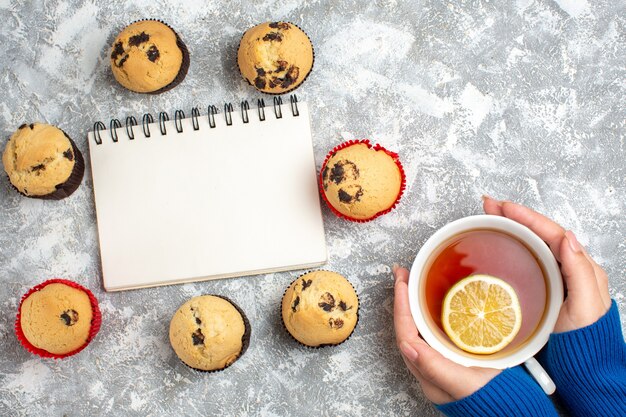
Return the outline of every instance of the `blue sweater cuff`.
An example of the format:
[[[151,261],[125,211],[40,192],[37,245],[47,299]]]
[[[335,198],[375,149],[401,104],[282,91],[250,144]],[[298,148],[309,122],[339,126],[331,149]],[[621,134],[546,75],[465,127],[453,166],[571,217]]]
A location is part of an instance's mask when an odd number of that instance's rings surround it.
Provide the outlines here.
[[[568,332],[552,334],[543,353],[542,362],[557,386],[557,392],[573,416],[601,415],[606,416],[626,416],[626,345],[623,338],[618,308],[614,300],[609,311],[596,322],[586,327]]]
[[[450,417],[465,417],[472,416],[495,417],[535,416],[540,417],[558,415],[552,403],[539,386],[521,367],[517,366],[503,371],[482,388],[469,396],[457,401],[436,406],[438,410]]]

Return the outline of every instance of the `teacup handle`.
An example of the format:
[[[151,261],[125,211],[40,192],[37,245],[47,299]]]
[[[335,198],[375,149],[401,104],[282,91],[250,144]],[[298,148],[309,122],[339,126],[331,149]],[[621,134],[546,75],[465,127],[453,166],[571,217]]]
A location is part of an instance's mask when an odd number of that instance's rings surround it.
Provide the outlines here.
[[[554,393],[556,389],[556,387],[554,383],[548,374],[535,358],[533,356],[523,363],[526,368],[541,387],[546,394],[550,395]]]

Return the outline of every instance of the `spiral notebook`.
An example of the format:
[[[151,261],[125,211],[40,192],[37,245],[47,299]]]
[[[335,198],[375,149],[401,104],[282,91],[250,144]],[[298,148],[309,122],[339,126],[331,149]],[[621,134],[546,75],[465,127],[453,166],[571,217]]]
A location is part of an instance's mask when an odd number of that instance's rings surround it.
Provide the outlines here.
[[[102,265],[104,288],[111,291],[314,267],[326,263],[327,255],[317,184],[308,106],[291,95],[289,104],[276,97],[273,104],[268,106],[260,99],[253,110],[246,101],[237,109],[226,103],[222,112],[210,105],[205,115],[195,107],[187,119],[180,109],[171,117],[163,112],[156,117],[146,113],[140,123],[130,115],[124,125],[117,119],[111,120],[108,130],[102,122],[97,122],[88,136]]]

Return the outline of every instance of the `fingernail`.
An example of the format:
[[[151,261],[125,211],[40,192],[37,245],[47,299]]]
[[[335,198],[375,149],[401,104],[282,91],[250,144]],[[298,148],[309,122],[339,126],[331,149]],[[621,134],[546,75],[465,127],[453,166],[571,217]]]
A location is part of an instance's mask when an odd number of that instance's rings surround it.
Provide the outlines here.
[[[419,356],[418,352],[408,343],[408,342],[404,341],[400,343],[400,349],[404,356],[408,359],[413,362],[417,360]]]
[[[582,251],[582,247],[580,244],[577,240],[573,232],[568,230],[567,232],[566,230],[565,236],[568,242],[570,247],[573,252],[577,253]]]
[[[502,207],[503,202],[495,199],[485,194],[482,197],[483,201],[490,200],[494,202],[500,207]]]
[[[396,263],[394,263],[392,267],[392,271],[394,276],[394,280],[396,275],[397,270],[401,267]]]

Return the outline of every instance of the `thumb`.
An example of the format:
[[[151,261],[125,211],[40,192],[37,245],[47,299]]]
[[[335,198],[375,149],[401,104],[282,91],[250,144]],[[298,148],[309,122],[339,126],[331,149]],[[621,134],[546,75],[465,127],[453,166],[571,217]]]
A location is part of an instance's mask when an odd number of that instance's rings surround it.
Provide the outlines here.
[[[494,369],[478,368],[469,368],[458,364],[444,357],[438,352],[424,342],[402,342],[401,349],[405,356],[415,367],[420,373],[424,379],[448,393],[452,397],[457,400],[469,396],[490,381],[499,371]]]
[[[566,314],[562,317],[560,316],[555,327],[555,331],[559,332],[577,329],[592,324],[605,314],[608,308],[603,300],[598,284],[593,265],[586,256],[583,248],[571,231],[567,231],[560,246],[561,262],[561,268],[567,291],[567,296],[566,300],[567,306],[565,313],[561,309],[561,314]]]
[[[567,297],[573,306],[584,306],[596,299],[600,299],[600,296],[593,266],[585,256],[583,248],[577,240],[573,232],[567,231],[560,246],[561,264],[561,268],[566,286],[567,290]]]

